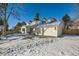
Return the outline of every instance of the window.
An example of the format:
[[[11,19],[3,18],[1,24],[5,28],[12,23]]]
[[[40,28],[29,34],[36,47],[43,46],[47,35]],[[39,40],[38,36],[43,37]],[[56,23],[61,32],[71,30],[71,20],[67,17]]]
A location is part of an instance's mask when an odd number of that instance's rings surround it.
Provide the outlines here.
[[[55,29],[56,31],[56,26]]]
[[[23,31],[25,31],[24,27],[22,30]]]

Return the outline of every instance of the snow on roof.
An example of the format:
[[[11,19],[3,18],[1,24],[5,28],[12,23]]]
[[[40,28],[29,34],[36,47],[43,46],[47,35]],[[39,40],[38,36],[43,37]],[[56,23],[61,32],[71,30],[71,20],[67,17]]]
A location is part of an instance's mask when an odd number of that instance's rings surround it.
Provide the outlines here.
[[[21,25],[21,28],[25,28],[26,26],[27,25],[23,25],[22,27]]]
[[[62,23],[60,21],[56,21],[56,22],[44,24],[38,26],[38,27],[47,26],[58,26]]]
[[[35,22],[32,22],[31,25],[36,25],[36,24]],[[37,21],[39,22],[37,23],[39,26],[41,23],[41,21]]]
[[[56,26],[60,25],[60,22],[54,22],[49,25],[58,25]]]

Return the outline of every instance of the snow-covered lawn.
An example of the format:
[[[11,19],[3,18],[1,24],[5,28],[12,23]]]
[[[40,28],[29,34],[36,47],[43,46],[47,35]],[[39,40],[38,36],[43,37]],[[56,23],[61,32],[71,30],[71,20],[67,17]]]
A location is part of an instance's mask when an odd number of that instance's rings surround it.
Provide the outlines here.
[[[13,40],[6,42],[0,44],[0,55],[7,56],[55,56],[53,55],[58,56],[63,56],[61,55],[66,56],[66,55],[73,56],[71,55],[77,56],[78,55],[79,57],[79,36],[66,36],[64,37],[55,38],[49,37],[44,38],[36,37],[30,38],[20,39],[20,36],[17,40]]]

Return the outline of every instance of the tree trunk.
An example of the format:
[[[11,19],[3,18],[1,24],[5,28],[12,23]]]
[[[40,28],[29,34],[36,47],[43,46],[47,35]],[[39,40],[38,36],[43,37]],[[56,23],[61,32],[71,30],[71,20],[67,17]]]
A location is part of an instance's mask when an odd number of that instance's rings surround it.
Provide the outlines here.
[[[7,31],[6,26],[7,26],[6,15],[6,5],[5,3],[3,7],[4,11],[4,19],[3,23],[4,23],[3,35],[6,35],[6,29]]]

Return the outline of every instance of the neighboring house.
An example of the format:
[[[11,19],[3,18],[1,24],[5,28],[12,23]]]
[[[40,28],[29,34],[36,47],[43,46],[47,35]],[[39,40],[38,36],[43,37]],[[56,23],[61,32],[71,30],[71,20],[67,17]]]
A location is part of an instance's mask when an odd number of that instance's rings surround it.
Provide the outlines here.
[[[69,29],[79,29],[79,18],[76,19],[72,21],[70,21],[69,25]]]
[[[52,22],[54,23],[46,24],[44,26],[44,24],[37,27],[37,31],[36,35],[47,36],[52,36],[57,37],[62,35],[64,27],[64,24],[60,22]]]
[[[17,33],[20,33],[21,29],[22,25],[23,26],[27,24],[24,22],[18,22],[14,28],[13,31]]]
[[[72,35],[79,35],[79,18],[75,18],[77,19],[71,20],[68,24],[68,28],[66,29],[65,27],[64,31],[64,35],[65,34],[69,35],[67,34]]]

